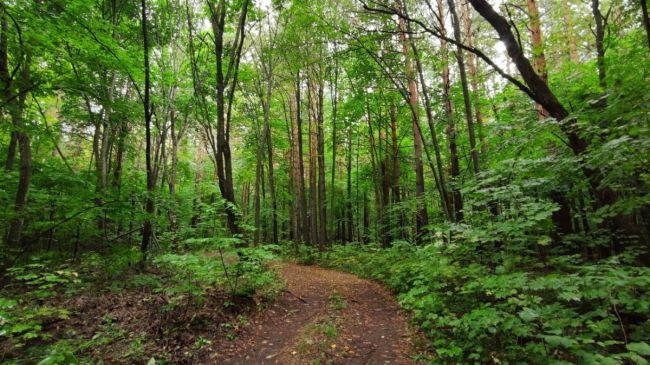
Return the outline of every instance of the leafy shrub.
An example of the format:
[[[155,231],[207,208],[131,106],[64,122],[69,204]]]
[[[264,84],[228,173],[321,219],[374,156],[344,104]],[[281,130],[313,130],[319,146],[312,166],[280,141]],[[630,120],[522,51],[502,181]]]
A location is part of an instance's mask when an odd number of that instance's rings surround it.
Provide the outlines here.
[[[212,249],[183,254],[165,254],[156,258],[155,263],[165,270],[172,276],[174,282],[158,290],[164,290],[172,299],[172,303],[188,302],[202,302],[207,291],[212,288],[226,288],[232,296],[253,296],[257,294],[269,295],[277,289],[279,283],[275,273],[267,269],[268,262],[276,256],[270,251],[274,248],[270,246],[234,248],[240,244],[239,239],[231,238],[215,239]]]
[[[68,287],[79,283],[78,274],[64,267],[53,271],[47,262],[36,261],[29,264],[14,267],[7,270],[10,281],[5,287],[0,298],[0,341],[5,341],[15,348],[25,347],[29,342],[38,339],[47,339],[50,335],[43,331],[45,324],[68,318],[69,314],[68,310],[54,306],[48,303],[48,299]]]
[[[462,264],[449,251],[449,247],[435,244],[419,247],[402,243],[388,249],[381,249],[374,245],[364,246],[355,245],[335,246],[330,253],[321,256],[319,263],[348,271],[380,281],[399,294],[400,304],[413,313],[413,319],[432,340],[440,362],[450,363],[497,362],[502,364],[525,363],[536,364],[579,363],[619,364],[627,362],[646,363],[643,356],[648,356],[650,297],[650,268],[631,266],[628,257],[618,256],[596,263],[586,263],[574,256],[558,256],[549,263],[553,271],[532,270],[522,257],[506,256],[503,264],[494,268],[479,264]]]

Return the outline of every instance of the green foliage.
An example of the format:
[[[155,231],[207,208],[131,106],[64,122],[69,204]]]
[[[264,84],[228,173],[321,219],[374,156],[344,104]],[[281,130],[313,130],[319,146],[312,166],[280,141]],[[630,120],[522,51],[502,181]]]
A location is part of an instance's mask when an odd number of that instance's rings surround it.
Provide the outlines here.
[[[168,272],[173,277],[173,284],[168,284],[163,288],[159,288],[171,297],[171,307],[183,303],[200,303],[205,300],[205,295],[208,290],[219,287],[227,288],[231,296],[238,296],[273,295],[279,286],[276,274],[267,268],[268,262],[275,257],[272,252],[273,246],[248,247],[235,249],[240,244],[240,240],[232,238],[221,238],[212,244],[212,250],[183,254],[165,254],[157,257],[154,262]]]
[[[463,264],[466,258],[459,256],[451,246],[440,245],[414,246],[404,243],[383,250],[374,246],[334,246],[332,251],[322,256],[319,263],[353,272],[382,282],[399,294],[400,305],[413,312],[413,319],[430,337],[439,361],[445,363],[469,363],[486,359],[507,363],[547,364],[564,362],[621,364],[628,360],[641,364],[649,341],[648,320],[650,313],[650,272],[647,268],[629,265],[629,257],[619,256],[595,263],[585,263],[577,256],[560,256],[553,258],[549,265],[553,270],[534,270],[534,262],[523,257],[507,255],[503,259],[504,263],[495,267],[475,263]]]
[[[79,282],[77,272],[64,268],[53,271],[48,262],[37,260],[30,264],[10,268],[6,271],[12,282],[5,286],[0,299],[0,340],[7,341],[13,348],[22,348],[38,339],[47,341],[52,335],[44,331],[44,327],[49,323],[69,318],[69,310],[48,304],[50,298],[76,286]]]

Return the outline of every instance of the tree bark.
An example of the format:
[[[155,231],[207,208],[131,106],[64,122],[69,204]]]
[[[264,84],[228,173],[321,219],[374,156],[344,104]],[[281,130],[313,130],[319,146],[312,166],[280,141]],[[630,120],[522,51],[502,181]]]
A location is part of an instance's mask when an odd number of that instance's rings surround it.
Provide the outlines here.
[[[391,104],[390,108],[391,132],[391,141],[392,163],[392,177],[391,182],[392,196],[392,200],[393,204],[397,204],[401,201],[400,182],[399,176],[400,172],[399,155],[399,145],[397,131],[397,113],[395,105]]]
[[[406,73],[409,85],[409,100],[412,112],[412,123],[414,143],[415,172],[416,178],[416,197],[417,201],[416,224],[416,230],[418,238],[423,232],[424,228],[428,223],[428,217],[425,196],[423,161],[422,155],[423,143],[421,133],[419,129],[418,96],[416,80],[414,75],[412,63],[409,52],[409,43],[403,18],[398,18],[398,24],[400,32],[400,39],[402,43],[402,51],[405,57]],[[405,5],[400,2],[399,4],[403,9]]]
[[[142,258],[142,263],[146,263],[148,249],[150,245],[153,232],[151,220],[155,210],[153,197],[155,186],[154,173],[152,167],[151,144],[151,119],[152,115],[150,101],[150,75],[149,52],[147,16],[146,0],[141,0],[142,20],[142,30],[144,50],[144,68],[145,78],[143,108],[144,108],[146,143],[146,185],[147,189],[146,208],[146,217],[143,224],[141,248]]]
[[[532,53],[532,60],[535,71],[542,79],[546,84],[548,79],[542,34],[540,23],[540,15],[536,0],[526,0],[529,19],[529,27],[531,39]],[[537,103],[535,105],[539,121],[548,117],[548,113],[541,104]]]
[[[335,185],[337,154],[337,111],[339,93],[338,90],[338,59],[335,57],[334,74],[334,79],[331,83],[330,90],[332,106],[332,158],[331,175],[330,198],[330,216],[329,221],[332,228],[331,237],[335,236],[334,232],[336,231],[335,203],[336,185]]]
[[[318,134],[317,127],[318,101],[316,81],[312,72],[308,76],[308,89],[309,111],[308,119],[309,125],[309,200],[310,213],[309,216],[310,227],[309,231],[310,243],[313,245],[318,245],[318,216],[319,212],[318,207],[318,190],[317,175],[318,153]]]
[[[227,71],[224,75],[224,37],[227,7],[226,0],[219,0],[216,5],[212,2],[208,2],[214,39],[214,48],[216,60],[216,90],[217,120],[216,153],[215,158],[219,188],[222,196],[226,201],[227,224],[231,234],[239,234],[240,230],[237,220],[237,208],[234,192],[234,186],[232,174],[232,162],[229,138],[230,109],[234,95],[235,86],[237,82],[237,75],[245,33],[245,27],[248,10],[249,0],[244,0],[241,11],[233,45],[227,52],[229,56]],[[227,105],[225,100],[227,87],[230,86]]]
[[[346,241],[350,242],[354,240],[353,234],[354,230],[353,211],[352,200],[353,202],[352,187],[352,126],[349,121],[346,126],[347,132],[346,171],[346,188],[347,192],[346,207]]]
[[[264,139],[266,142],[267,152],[268,172],[270,195],[271,200],[272,228],[272,242],[277,245],[278,241],[277,205],[275,186],[274,173],[273,154],[272,137],[270,125],[270,107],[273,82],[272,66],[267,64],[268,70],[266,77],[266,90],[262,105],[263,105],[264,131]]]
[[[643,23],[646,35],[647,43],[649,49],[650,51],[650,20],[647,3],[647,0],[640,0],[640,7],[641,5]]]
[[[304,178],[302,147],[302,132],[300,116],[300,84],[297,78],[294,92],[290,98],[291,130],[292,136],[291,140],[292,144],[292,166],[294,189],[294,202],[295,209],[294,214],[295,218],[294,220],[296,225],[294,235],[295,244],[297,245],[308,239],[307,229]]]
[[[318,190],[319,212],[319,250],[323,251],[324,247],[327,242],[327,207],[325,170],[326,172],[324,145],[324,88],[323,81],[320,74],[318,74],[318,104],[317,127],[317,142],[318,164]]]
[[[12,79],[8,69],[8,55],[6,45],[6,39],[4,39],[0,48],[0,76],[4,82],[5,90],[5,100],[12,122],[19,149],[20,158],[19,167],[19,178],[14,207],[14,216],[11,220],[9,230],[7,236],[7,244],[10,246],[16,246],[20,243],[23,234],[25,209],[26,208],[31,178],[32,155],[30,141],[23,118],[24,107],[31,77],[30,73],[31,55],[29,50],[26,51],[26,55],[22,61],[20,77],[17,83]],[[6,34],[5,24],[3,24],[3,38]],[[15,94],[12,90],[15,83],[17,88]],[[2,20],[6,22],[6,18]]]
[[[604,55],[605,57],[604,41],[605,31],[604,26],[604,22],[602,14],[600,11],[600,0],[592,0],[592,12],[594,17],[595,25],[595,42],[597,54],[597,63],[599,82],[600,87],[604,89],[607,87],[606,80],[605,62]]]
[[[481,111],[481,105],[480,101],[481,95],[481,91],[479,88],[479,79],[478,65],[476,57],[473,53],[469,52],[467,54],[467,70],[469,74],[474,110],[474,114],[478,131],[478,135],[480,146],[480,154],[484,156],[487,152],[487,142],[485,138],[483,115]],[[472,19],[469,4],[466,0],[461,3],[462,15],[461,17],[463,25],[465,42],[469,47],[473,47]]]
[[[480,171],[479,152],[476,145],[476,141],[474,129],[474,124],[472,112],[472,103],[469,88],[464,58],[464,53],[461,47],[457,44],[456,51],[456,56],[460,77],[463,96],[465,116],[467,124],[467,128],[470,146],[470,150],[473,172],[477,175]],[[462,35],[460,29],[460,22],[454,0],[447,0],[451,16],[451,21],[453,28],[454,38],[458,44],[462,43]]]
[[[11,131],[10,138],[10,143],[9,141],[7,156],[4,167],[6,171],[12,171],[15,162],[16,150],[18,143],[18,135],[15,131]]]
[[[460,169],[456,139],[456,130],[454,116],[454,107],[451,98],[451,90],[449,68],[448,47],[446,39],[440,39],[441,45],[442,77],[443,85],[443,100],[445,115],[447,122],[446,132],[450,157],[450,172],[452,183],[452,201],[453,222],[461,222],[463,219],[463,200],[459,185]],[[440,15],[439,23],[440,34],[446,38],[446,30],[443,0],[437,0],[438,11]]]
[[[425,103],[425,109],[428,125],[432,138],[434,149],[436,168],[432,168],[434,174],[437,172],[436,184],[440,194],[441,204],[443,211],[449,220],[453,221],[451,210],[449,208],[449,197],[446,185],[446,180],[442,162],[441,150],[434,124],[430,98],[427,90],[422,66],[418,50],[415,44],[412,44],[415,59]]]

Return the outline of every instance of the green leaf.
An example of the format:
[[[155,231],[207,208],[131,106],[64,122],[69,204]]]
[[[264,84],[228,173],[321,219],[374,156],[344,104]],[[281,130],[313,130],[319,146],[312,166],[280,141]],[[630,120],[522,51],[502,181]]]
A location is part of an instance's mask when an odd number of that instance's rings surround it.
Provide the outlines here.
[[[542,335],[541,337],[543,338],[546,343],[552,347],[562,347],[569,348],[573,347],[576,343],[576,341],[570,338],[561,336],[551,335]]]
[[[650,356],[650,346],[648,343],[642,342],[633,342],[635,343],[630,343],[625,346],[629,350],[644,356]]]
[[[529,322],[533,321],[539,317],[539,315],[535,310],[528,308],[526,308],[520,312],[519,313],[519,317],[523,320],[527,322]]]

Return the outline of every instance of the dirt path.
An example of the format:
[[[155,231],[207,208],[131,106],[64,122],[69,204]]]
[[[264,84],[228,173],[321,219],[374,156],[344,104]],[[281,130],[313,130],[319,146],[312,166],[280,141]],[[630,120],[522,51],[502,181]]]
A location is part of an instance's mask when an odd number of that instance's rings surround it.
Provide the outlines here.
[[[206,362],[224,364],[366,364],[370,365],[387,364],[416,364],[409,358],[413,353],[411,333],[405,317],[390,294],[376,283],[361,279],[353,275],[315,267],[283,263],[280,272],[288,284],[286,290],[270,308],[249,319],[249,323],[236,339],[220,344],[218,353],[212,353]]]

